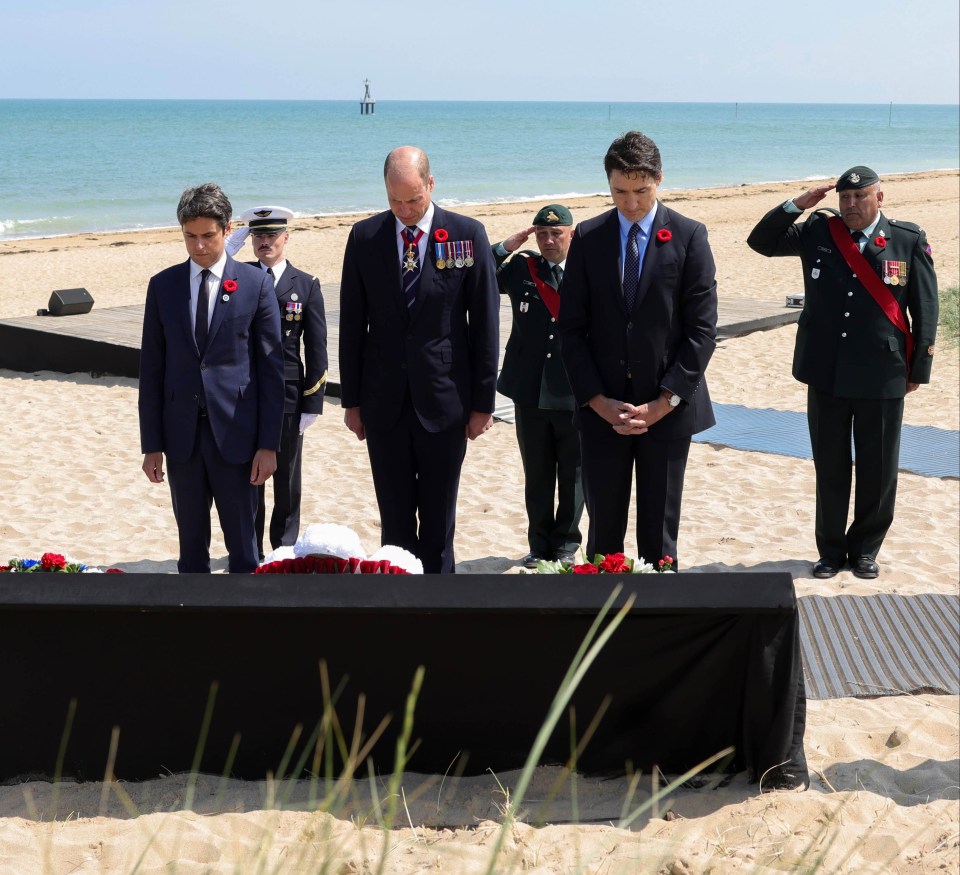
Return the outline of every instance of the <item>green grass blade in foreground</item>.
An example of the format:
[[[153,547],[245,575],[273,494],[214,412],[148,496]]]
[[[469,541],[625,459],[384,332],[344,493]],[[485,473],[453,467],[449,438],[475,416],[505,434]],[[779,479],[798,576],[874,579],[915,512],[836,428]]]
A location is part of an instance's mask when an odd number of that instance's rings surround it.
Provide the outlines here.
[[[939,314],[938,327],[941,340],[948,346],[957,346],[960,341],[960,286],[951,286],[939,289]]]
[[[597,634],[622,590],[622,585],[617,583],[587,632],[561,684],[527,758],[511,800],[505,811],[505,817],[493,846],[486,875],[492,875],[496,870],[497,860],[504,843],[507,831],[514,821],[515,813],[523,803],[524,796],[548,741],[581,680],[600,652],[632,608],[635,599],[632,595],[603,630]]]

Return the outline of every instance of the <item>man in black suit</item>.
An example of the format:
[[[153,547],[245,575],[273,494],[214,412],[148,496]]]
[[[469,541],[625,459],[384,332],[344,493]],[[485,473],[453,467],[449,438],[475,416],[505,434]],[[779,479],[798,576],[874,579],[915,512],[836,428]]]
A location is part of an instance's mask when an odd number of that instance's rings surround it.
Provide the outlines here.
[[[521,561],[526,568],[535,568],[539,560],[556,560],[570,565],[582,540],[579,525],[584,505],[581,475],[579,436],[571,418],[575,400],[561,359],[557,320],[560,303],[560,287],[573,229],[572,215],[564,205],[551,204],[536,212],[532,226],[493,246],[499,289],[511,302],[513,320],[498,384],[499,392],[515,401],[516,432],[524,471],[529,552]],[[533,233],[540,253],[517,252]]]
[[[923,230],[914,224],[887,218],[879,211],[884,198],[878,175],[867,166],[855,166],[840,176],[837,182],[818,185],[768,212],[751,232],[747,245],[764,256],[797,256],[801,259],[805,284],[804,307],[798,324],[792,376],[808,385],[808,420],[816,477],[816,538],[819,556],[812,573],[818,578],[833,578],[848,562],[855,576],[873,580],[880,572],[875,559],[894,517],[904,396],[930,380],[938,317],[938,292],[931,251]],[[817,210],[803,223],[795,223],[802,212],[818,204],[836,187],[841,211]],[[856,479],[853,520],[847,528],[852,478],[851,432],[856,453]]]
[[[283,409],[283,361],[280,339],[280,324],[273,284],[269,275],[230,258],[224,249],[232,212],[230,201],[217,185],[210,183],[184,191],[176,212],[190,259],[150,278],[143,320],[138,403],[144,472],[152,484],[164,482],[163,457],[166,453],[180,548],[179,572],[209,572],[210,508],[215,501],[229,557],[229,572],[250,573],[258,564],[255,524],[257,489],[275,472]]]
[[[454,573],[454,542],[458,485],[468,437],[471,441],[491,427],[495,402],[498,355],[499,302],[492,253],[482,224],[440,208],[430,201],[434,182],[425,152],[406,145],[391,152],[384,163],[384,178],[390,210],[354,224],[345,249],[341,289],[339,362],[345,423],[358,439],[366,440],[381,519],[381,543],[403,547],[419,557],[426,573]]]
[[[285,247],[289,239],[289,222],[294,212],[280,205],[250,208],[242,214],[258,261],[250,263],[269,273],[273,280],[280,311],[285,383],[283,427],[276,471],[273,476],[273,507],[269,528],[269,540],[272,548],[295,545],[299,534],[302,481],[302,456],[303,434],[322,412],[327,371],[327,332],[323,298],[318,278],[296,268],[286,259]],[[262,558],[266,512],[265,503],[265,486],[260,486],[256,524],[259,551]],[[301,358],[301,340],[304,354]]]
[[[559,319],[563,358],[578,406],[573,416],[580,431],[585,499],[590,519],[587,542],[587,556],[623,551],[633,474],[635,468],[638,555],[650,563],[668,555],[676,559],[683,483],[691,436],[715,424],[704,373],[715,347],[717,311],[715,268],[705,227],[658,202],[657,193],[662,177],[661,157],[655,142],[634,130],[613,141],[603,161],[615,209],[580,224],[573,235],[565,272]]]

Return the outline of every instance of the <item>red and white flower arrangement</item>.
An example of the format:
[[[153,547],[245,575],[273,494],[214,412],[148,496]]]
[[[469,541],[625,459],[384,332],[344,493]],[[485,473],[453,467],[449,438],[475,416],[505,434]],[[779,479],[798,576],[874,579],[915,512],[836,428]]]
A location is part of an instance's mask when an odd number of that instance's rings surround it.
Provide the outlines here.
[[[567,564],[556,561],[542,560],[537,563],[536,573],[541,574],[633,574],[656,573],[674,573],[672,556],[667,555],[660,559],[655,565],[647,562],[642,558],[638,559],[627,558],[624,553],[614,553],[610,554],[596,554],[592,561],[579,564]]]

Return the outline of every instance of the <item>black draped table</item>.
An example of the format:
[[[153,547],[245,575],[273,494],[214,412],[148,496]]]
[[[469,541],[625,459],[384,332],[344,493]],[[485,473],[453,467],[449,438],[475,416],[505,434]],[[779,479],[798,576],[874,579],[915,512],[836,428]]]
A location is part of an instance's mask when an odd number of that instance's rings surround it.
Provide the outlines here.
[[[805,708],[796,597],[787,572],[663,575],[485,575],[429,576],[329,575],[0,575],[0,778],[55,775],[59,749],[63,775],[102,779],[115,726],[119,731],[113,774],[124,779],[144,779],[191,769],[214,682],[216,691],[199,770],[256,779],[278,769],[287,751],[309,764],[324,705],[320,665],[325,663],[340,725],[351,736],[361,701],[366,736],[389,714],[391,722],[370,753],[379,772],[391,771],[406,700],[419,665],[426,669],[411,733],[416,745],[407,769],[424,773],[501,771],[522,766],[569,664],[599,610],[617,584],[624,586],[616,605],[635,597],[630,612],[587,673],[540,761],[561,764],[571,757],[571,732],[579,739],[599,713],[600,720],[576,762],[579,771],[623,774],[632,768],[678,774],[730,745],[736,750],[731,768],[759,774],[802,753]]]

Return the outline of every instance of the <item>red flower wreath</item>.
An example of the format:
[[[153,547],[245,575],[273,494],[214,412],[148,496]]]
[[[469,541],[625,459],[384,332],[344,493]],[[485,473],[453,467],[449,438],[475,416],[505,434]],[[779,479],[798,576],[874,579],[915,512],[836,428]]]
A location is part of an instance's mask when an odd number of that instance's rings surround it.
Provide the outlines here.
[[[222,284],[223,291],[229,294],[231,294],[237,290],[238,286],[236,281],[231,279],[225,279]]]
[[[448,233],[444,228],[439,228],[434,231],[434,239],[438,242],[442,243],[448,241]]]
[[[886,245],[886,239],[881,236],[877,236],[873,241],[874,245],[880,248],[884,248]]]
[[[672,238],[672,232],[664,227],[657,232],[656,237],[658,241],[663,242],[669,242]]]

